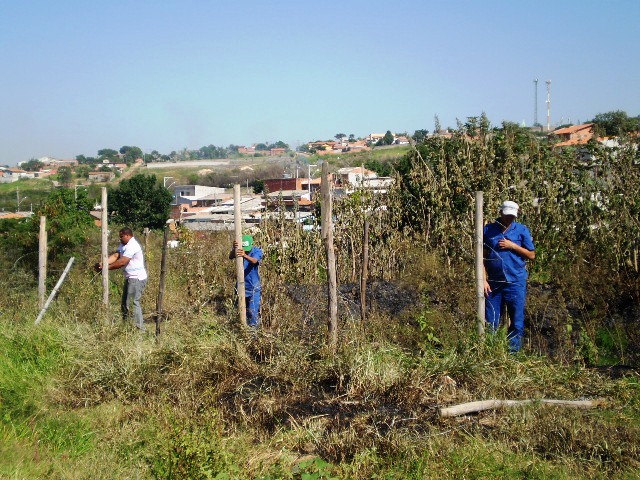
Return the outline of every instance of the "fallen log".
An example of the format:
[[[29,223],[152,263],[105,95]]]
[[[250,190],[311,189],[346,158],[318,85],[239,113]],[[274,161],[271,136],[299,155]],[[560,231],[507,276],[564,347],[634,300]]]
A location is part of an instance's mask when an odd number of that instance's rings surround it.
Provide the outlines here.
[[[439,413],[441,417],[449,417],[463,415],[470,413],[475,413],[486,410],[508,407],[520,406],[535,403],[548,404],[580,408],[594,408],[600,403],[599,401],[587,400],[572,401],[568,400],[542,399],[512,400],[497,400],[476,401],[452,406],[439,409]]]

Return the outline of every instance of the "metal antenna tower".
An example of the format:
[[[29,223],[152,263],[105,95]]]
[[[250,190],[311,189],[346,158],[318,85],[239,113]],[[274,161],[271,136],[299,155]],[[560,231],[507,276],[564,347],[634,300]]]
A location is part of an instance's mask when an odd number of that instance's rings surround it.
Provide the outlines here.
[[[538,79],[535,79],[534,82],[535,86],[534,97],[534,127],[538,125]]]
[[[546,83],[547,89],[547,101],[546,99],[547,107],[547,131],[550,131],[550,106],[551,102],[550,97],[550,89],[551,81],[547,79]]]

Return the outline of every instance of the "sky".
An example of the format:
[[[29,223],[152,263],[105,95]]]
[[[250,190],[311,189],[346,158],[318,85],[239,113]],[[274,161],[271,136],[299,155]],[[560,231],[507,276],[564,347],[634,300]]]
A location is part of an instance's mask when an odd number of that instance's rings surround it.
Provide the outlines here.
[[[623,110],[632,116],[640,115],[640,63],[638,59],[640,4],[637,0],[575,0],[526,2],[510,0],[449,2],[425,0],[368,1],[214,0],[60,0],[0,1],[0,164],[13,165],[42,155],[66,160],[77,155],[96,156],[99,149],[128,145],[165,154],[187,148],[284,142],[294,147],[309,141],[330,139],[339,133],[364,137],[370,133],[433,131],[436,114],[443,128],[485,112],[493,126],[505,120],[530,125],[534,122],[536,78],[538,122],[547,125],[547,80],[551,81],[551,125],[584,122],[603,112]]]

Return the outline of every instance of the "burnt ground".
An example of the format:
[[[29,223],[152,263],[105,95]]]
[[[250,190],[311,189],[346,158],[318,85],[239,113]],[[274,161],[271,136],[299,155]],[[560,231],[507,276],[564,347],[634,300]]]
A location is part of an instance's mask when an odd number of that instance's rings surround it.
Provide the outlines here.
[[[528,286],[525,320],[527,349],[535,353],[547,356],[556,361],[571,363],[577,360],[586,364],[608,369],[612,375],[622,374],[628,366],[637,367],[640,363],[640,333],[637,326],[640,322],[640,307],[633,299],[619,298],[614,305],[609,305],[595,294],[592,299],[573,299],[558,285],[530,282]],[[384,281],[372,281],[367,286],[366,298],[368,310],[395,317],[403,316],[424,308],[426,302],[431,307],[445,307],[451,299],[442,298],[434,291],[421,292],[409,285]],[[285,287],[287,295],[302,307],[304,323],[312,323],[325,316],[328,298],[326,285],[302,285],[290,284]],[[360,318],[360,283],[349,283],[338,286],[338,311],[341,318]],[[586,345],[586,338],[591,338],[592,345]],[[465,312],[458,310],[456,315],[464,316]],[[593,324],[598,326],[595,330],[595,340]],[[456,304],[450,307],[457,309]]]
[[[398,315],[406,310],[421,306],[421,294],[415,289],[411,289],[395,283],[384,281],[374,281],[367,284],[366,295],[368,309],[394,316]],[[328,289],[326,285],[298,285],[290,284],[286,286],[286,293],[297,303],[303,306],[307,316],[312,316],[320,309],[325,309],[328,301]],[[343,315],[360,316],[360,284],[349,283],[338,286],[338,309]]]
[[[438,410],[444,397],[424,392],[451,392],[451,398],[455,397],[455,383],[445,375],[431,379],[432,383],[419,389],[409,384],[398,385],[383,393],[350,396],[345,394],[350,378],[324,372],[309,390],[303,388],[295,392],[276,378],[259,376],[244,384],[241,391],[234,390],[221,399],[229,419],[254,425],[271,434],[283,425],[293,428],[315,421],[322,433],[318,440],[302,443],[295,448],[301,453],[317,454],[334,462],[346,461],[363,449],[375,448],[379,451],[394,451],[394,438],[399,435],[424,437],[445,427],[454,429],[461,420],[439,418]],[[584,347],[581,343],[590,316],[595,317],[600,305],[581,303],[571,299],[557,286],[532,283],[529,287],[526,320],[527,351],[544,355],[562,363],[585,362],[580,356]],[[426,293],[399,283],[373,281],[367,287],[367,302],[369,309],[397,318],[412,318],[413,314],[426,305],[451,311],[457,308],[451,301],[432,292]],[[328,298],[326,285],[291,285],[286,285],[286,295],[300,306],[304,323],[313,323],[325,319]],[[342,318],[360,318],[360,284],[346,284],[339,287],[338,309]],[[640,319],[640,309],[632,304],[623,304],[609,320],[630,325]],[[635,366],[617,365],[593,366],[599,373],[611,377],[638,375]],[[491,428],[484,428],[483,420],[492,414],[481,413],[465,419],[466,428],[475,428],[482,435],[491,435]],[[263,356],[269,348],[261,348],[259,340],[254,349],[261,351],[255,356]],[[459,311],[464,316],[470,313]]]

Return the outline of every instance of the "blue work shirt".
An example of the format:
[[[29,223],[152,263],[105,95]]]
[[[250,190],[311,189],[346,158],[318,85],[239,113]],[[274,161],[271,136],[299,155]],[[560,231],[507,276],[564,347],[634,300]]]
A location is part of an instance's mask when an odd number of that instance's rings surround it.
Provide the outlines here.
[[[254,291],[261,288],[260,279],[258,269],[260,263],[263,257],[263,253],[261,249],[255,246],[253,246],[248,255],[258,260],[255,264],[246,259],[243,259],[243,263],[245,284],[245,296],[252,296]]]
[[[484,263],[487,273],[488,281],[504,281],[513,282],[524,281],[528,276],[525,259],[516,253],[510,250],[503,249],[497,244],[501,239],[505,238],[511,241],[517,245],[531,251],[535,250],[531,234],[528,228],[514,220],[506,231],[502,232],[503,228],[497,221],[489,224],[484,227],[484,238],[485,258]]]

